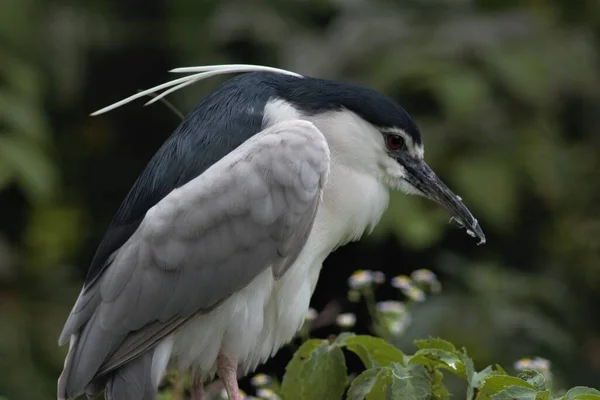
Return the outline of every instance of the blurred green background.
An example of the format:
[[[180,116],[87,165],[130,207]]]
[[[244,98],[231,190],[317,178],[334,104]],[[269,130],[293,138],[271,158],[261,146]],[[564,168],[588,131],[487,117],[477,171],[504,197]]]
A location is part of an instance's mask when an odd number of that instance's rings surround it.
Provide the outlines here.
[[[428,162],[479,218],[489,242],[483,247],[449,223],[447,213],[423,199],[396,195],[374,235],[339,250],[327,260],[312,304],[319,310],[333,300],[359,315],[358,331],[367,329],[363,309],[346,301],[346,278],[357,268],[379,269],[391,276],[425,267],[437,272],[444,288],[441,294],[418,306],[402,346],[410,348],[413,337],[438,335],[467,347],[480,367],[497,361],[509,368],[519,357],[539,355],[551,359],[557,384],[600,386],[600,22],[600,1],[550,0],[410,0],[404,1],[330,0],[247,1],[137,0],[0,0],[0,398],[36,400],[55,398],[55,385],[66,349],[57,347],[57,337],[78,292],[88,264],[115,210],[155,150],[179,123],[179,118],[160,103],[144,109],[141,101],[96,118],[87,114],[137,91],[166,81],[170,67],[223,63],[255,63],[283,67],[303,74],[355,82],[382,91],[397,100],[416,118],[424,138]],[[215,79],[170,95],[170,100],[185,113],[220,81]],[[262,369],[280,375],[290,352],[283,351]]]

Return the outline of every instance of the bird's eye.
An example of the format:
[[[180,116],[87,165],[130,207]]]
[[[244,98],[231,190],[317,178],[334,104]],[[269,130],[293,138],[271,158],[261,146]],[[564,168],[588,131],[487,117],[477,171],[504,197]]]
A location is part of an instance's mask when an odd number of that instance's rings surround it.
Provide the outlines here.
[[[386,136],[386,143],[387,147],[391,150],[397,150],[403,147],[405,143],[405,139],[398,135],[393,135],[391,134]]]

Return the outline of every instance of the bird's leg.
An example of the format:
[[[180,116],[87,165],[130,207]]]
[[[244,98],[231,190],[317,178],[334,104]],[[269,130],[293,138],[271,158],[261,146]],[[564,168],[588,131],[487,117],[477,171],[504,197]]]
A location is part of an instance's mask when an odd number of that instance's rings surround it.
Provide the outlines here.
[[[204,386],[203,381],[200,374],[195,377],[194,377],[192,381],[191,392],[191,396],[192,400],[205,400],[204,391]]]
[[[223,383],[225,387],[229,400],[243,400],[238,386],[237,377],[237,363],[224,355],[220,354],[217,359],[217,372]]]

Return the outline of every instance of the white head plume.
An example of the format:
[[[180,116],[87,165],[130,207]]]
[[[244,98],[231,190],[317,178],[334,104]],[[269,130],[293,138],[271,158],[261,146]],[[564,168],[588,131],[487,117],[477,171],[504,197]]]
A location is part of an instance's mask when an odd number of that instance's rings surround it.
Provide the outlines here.
[[[117,108],[134,100],[145,96],[149,94],[153,94],[160,90],[167,89],[159,95],[148,101],[145,105],[151,104],[159,100],[163,97],[182,88],[204,79],[214,76],[233,73],[248,72],[256,72],[260,71],[280,73],[299,77],[303,76],[287,70],[265,66],[246,64],[224,64],[222,65],[216,65],[178,68],[168,71],[174,73],[195,73],[182,78],[175,79],[157,86],[147,89],[94,112],[89,115],[95,116]]]

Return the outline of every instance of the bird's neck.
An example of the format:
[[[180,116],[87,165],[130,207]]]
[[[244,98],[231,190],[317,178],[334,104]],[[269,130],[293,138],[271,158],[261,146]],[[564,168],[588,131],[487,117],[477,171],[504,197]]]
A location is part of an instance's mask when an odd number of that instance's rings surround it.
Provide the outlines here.
[[[351,166],[340,163],[332,163],[330,171],[330,175],[323,194],[323,201],[315,222],[334,248],[352,241],[358,240],[363,234],[368,233],[374,228],[387,207],[389,198],[389,190],[382,182],[370,174],[355,169]]]

